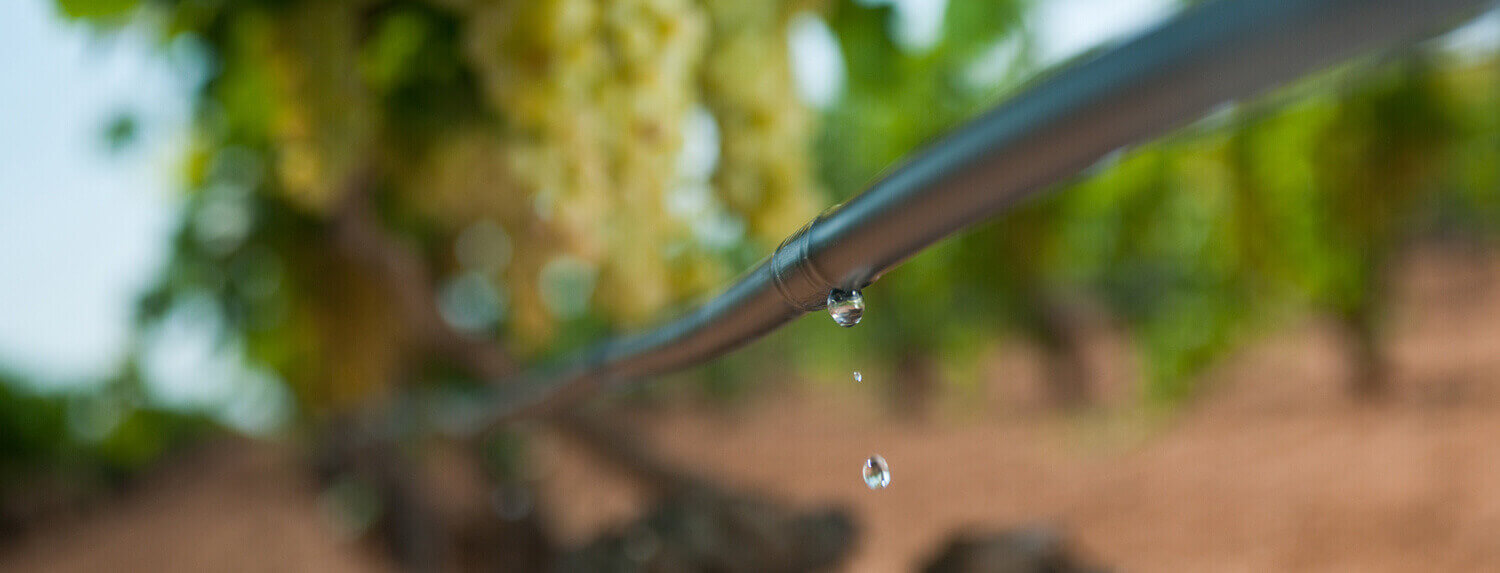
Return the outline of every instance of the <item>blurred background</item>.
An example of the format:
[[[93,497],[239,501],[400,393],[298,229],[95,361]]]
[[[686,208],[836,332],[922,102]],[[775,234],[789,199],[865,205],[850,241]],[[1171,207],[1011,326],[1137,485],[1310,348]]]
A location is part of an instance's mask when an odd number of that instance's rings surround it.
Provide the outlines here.
[[[528,365],[671,317],[724,287],[817,213],[852,196],[925,142],[1058,70],[1192,7],[1181,0],[55,0],[0,3],[0,570],[869,571],[1500,569],[1500,444],[1500,106],[1500,11],[1480,15],[1420,44],[1365,55],[1253,99],[1233,103],[1163,139],[1119,151],[1048,194],[916,257],[865,291],[865,321],[843,330],[817,314],[695,370],[612,390],[571,411],[462,440],[443,435],[428,396],[465,396]],[[890,462],[891,486],[870,491],[859,474],[874,453]]]

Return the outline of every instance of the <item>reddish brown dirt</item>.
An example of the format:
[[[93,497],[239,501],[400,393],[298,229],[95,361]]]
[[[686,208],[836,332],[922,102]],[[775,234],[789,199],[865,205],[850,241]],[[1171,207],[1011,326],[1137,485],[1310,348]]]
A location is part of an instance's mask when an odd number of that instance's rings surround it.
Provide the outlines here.
[[[888,422],[867,399],[819,386],[803,395],[776,398],[726,417],[687,411],[653,416],[648,426],[656,444],[678,461],[738,485],[808,504],[834,502],[854,509],[865,532],[850,571],[909,571],[957,527],[1050,524],[1069,534],[1096,560],[1128,571],[1409,570],[1500,570],[1500,439],[1500,295],[1495,262],[1429,252],[1412,263],[1398,290],[1405,310],[1394,317],[1395,395],[1383,405],[1355,406],[1342,394],[1343,364],[1331,329],[1317,323],[1291,328],[1248,349],[1208,376],[1209,392],[1198,402],[1172,416],[1152,415],[1119,403],[1127,364],[1116,345],[1100,344],[1115,404],[1100,412],[1065,418],[1037,414],[1036,367],[1021,350],[1003,350],[989,377],[995,399],[985,404],[974,393],[951,401],[944,421],[918,426]],[[579,537],[633,508],[628,491],[609,487],[584,458],[558,455],[551,497],[563,505],[557,521],[564,534]],[[892,464],[893,483],[886,491],[870,492],[859,479],[864,456],[879,452]]]
[[[1022,348],[999,349],[982,390],[950,395],[935,422],[919,425],[888,422],[865,393],[849,392],[844,381],[805,384],[800,394],[768,396],[731,414],[681,408],[642,416],[646,432],[666,456],[739,487],[762,491],[803,505],[837,503],[853,510],[863,531],[850,571],[907,571],[957,527],[1050,524],[1069,534],[1096,561],[1130,571],[1405,570],[1500,570],[1500,375],[1500,263],[1427,252],[1409,266],[1397,290],[1402,303],[1393,323],[1397,392],[1382,405],[1352,406],[1339,389],[1344,370],[1330,328],[1316,322],[1291,327],[1254,345],[1209,375],[1204,398],[1172,415],[1152,415],[1130,406],[1129,362],[1118,344],[1099,344],[1098,363],[1108,372],[1110,404],[1097,412],[1069,417],[1043,415],[1035,405],[1036,366]],[[281,449],[246,448],[163,471],[137,490],[86,514],[41,525],[18,546],[0,550],[0,571],[378,570],[384,565],[336,536],[317,506],[317,493]],[[641,504],[631,487],[563,441],[548,439],[539,450],[550,524],[563,537],[576,541],[634,512]],[[891,462],[894,479],[887,491],[869,492],[858,478],[864,456],[878,452]],[[879,373],[867,372],[865,385],[877,383]]]
[[[75,515],[57,516],[23,535],[16,546],[0,548],[0,571],[73,572],[128,571],[154,572],[193,571],[302,571],[347,572],[388,570],[381,559],[341,539],[318,503],[314,484],[285,450],[231,441],[169,462],[126,493]]]

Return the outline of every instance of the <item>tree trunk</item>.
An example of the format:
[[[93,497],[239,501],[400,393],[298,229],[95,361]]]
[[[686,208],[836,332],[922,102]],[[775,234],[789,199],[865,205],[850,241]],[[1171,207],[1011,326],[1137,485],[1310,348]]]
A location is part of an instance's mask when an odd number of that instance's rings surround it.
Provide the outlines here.
[[[1379,339],[1378,326],[1373,303],[1363,303],[1356,309],[1340,317],[1344,328],[1345,353],[1350,367],[1347,389],[1351,397],[1358,401],[1373,402],[1387,397],[1390,392],[1390,382],[1389,363]]]
[[[1048,400],[1052,406],[1059,409],[1072,410],[1086,406],[1093,401],[1089,370],[1086,359],[1084,343],[1076,319],[1065,306],[1046,293],[1029,297],[1031,302],[1029,321],[1032,336],[1041,349],[1045,373],[1046,392]]]
[[[1342,311],[1340,318],[1344,328],[1345,351],[1350,369],[1347,390],[1354,400],[1364,402],[1373,402],[1386,398],[1391,393],[1389,361],[1383,347],[1380,335],[1381,319],[1387,292],[1388,266],[1392,249],[1376,247],[1368,250],[1366,254],[1363,291],[1354,303]]]
[[[934,395],[937,389],[939,376],[933,360],[927,353],[917,350],[905,351],[897,362],[897,376],[889,384],[893,413],[903,419],[914,421],[924,420],[930,411]]]
[[[448,535],[447,529],[426,499],[416,461],[403,454],[399,446],[371,424],[356,417],[345,417],[327,423],[319,434],[314,466],[322,483],[331,484],[341,479],[357,479],[370,487],[377,498],[378,512],[365,535],[383,549],[406,571],[440,571],[446,558]]]

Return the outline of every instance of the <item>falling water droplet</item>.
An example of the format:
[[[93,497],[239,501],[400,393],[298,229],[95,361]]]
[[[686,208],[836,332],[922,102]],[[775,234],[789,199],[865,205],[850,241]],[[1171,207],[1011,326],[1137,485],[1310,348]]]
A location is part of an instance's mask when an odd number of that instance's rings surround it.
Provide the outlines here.
[[[853,371],[853,378],[855,382],[862,382],[862,373],[859,371]]]
[[[844,327],[851,327],[859,323],[862,317],[864,306],[862,295],[858,290],[847,291],[832,289],[828,295],[827,304],[828,312],[837,324]]]
[[[880,455],[872,455],[865,463],[863,470],[863,477],[866,484],[871,490],[882,489],[889,485],[891,478],[889,468],[887,462]]]

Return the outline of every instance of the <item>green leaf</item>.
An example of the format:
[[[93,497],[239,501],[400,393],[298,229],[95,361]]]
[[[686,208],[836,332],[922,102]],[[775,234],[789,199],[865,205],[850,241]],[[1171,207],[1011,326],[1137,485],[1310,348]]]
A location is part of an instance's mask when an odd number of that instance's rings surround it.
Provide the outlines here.
[[[133,10],[138,4],[140,0],[57,0],[58,7],[66,17],[77,19],[108,19],[122,16]]]

